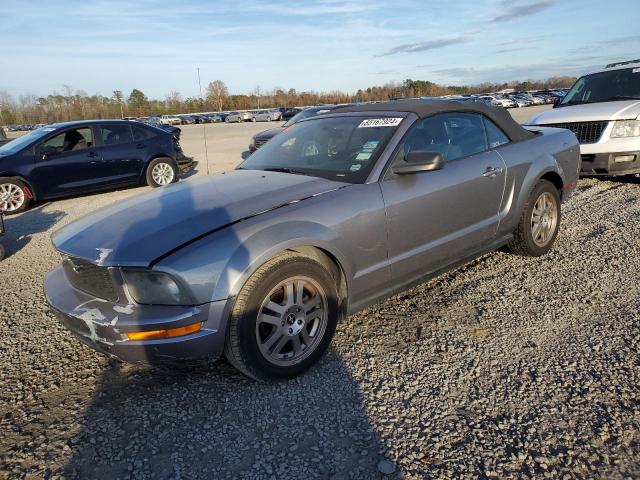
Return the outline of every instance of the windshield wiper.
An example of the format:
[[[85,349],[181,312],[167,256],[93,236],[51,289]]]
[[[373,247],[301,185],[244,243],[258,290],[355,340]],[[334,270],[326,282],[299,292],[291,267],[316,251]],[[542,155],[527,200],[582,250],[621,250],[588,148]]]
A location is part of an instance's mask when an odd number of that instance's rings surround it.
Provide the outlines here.
[[[563,102],[562,102],[559,104],[560,106],[571,105],[585,104],[592,103],[592,102],[580,100],[569,100],[571,101]]]
[[[294,174],[305,175],[309,175],[305,172],[293,169],[286,167],[270,167],[261,169],[265,171],[280,172]]]

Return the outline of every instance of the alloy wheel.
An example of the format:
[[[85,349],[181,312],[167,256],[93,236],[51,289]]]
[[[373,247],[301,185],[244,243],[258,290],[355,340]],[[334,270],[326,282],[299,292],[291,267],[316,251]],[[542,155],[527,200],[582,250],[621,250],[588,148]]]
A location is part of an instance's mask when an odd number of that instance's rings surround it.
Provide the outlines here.
[[[7,212],[12,212],[21,208],[25,201],[25,193],[19,186],[12,183],[0,184],[0,210],[3,210]]]
[[[310,278],[301,276],[297,276],[286,279],[273,288],[263,301],[259,311],[256,326],[256,338],[260,351],[266,360],[273,364],[280,366],[289,366],[299,363],[310,355],[318,346],[321,342],[327,325],[328,305],[327,296],[324,290],[317,282]]]
[[[536,245],[540,247],[546,246],[553,237],[558,221],[558,206],[555,198],[548,192],[544,192],[539,196],[534,205],[531,218],[531,231],[533,240]]]
[[[159,185],[163,186],[169,184],[173,181],[175,173],[173,169],[170,164],[164,163],[158,163],[153,167],[152,172],[152,177],[155,182]]]

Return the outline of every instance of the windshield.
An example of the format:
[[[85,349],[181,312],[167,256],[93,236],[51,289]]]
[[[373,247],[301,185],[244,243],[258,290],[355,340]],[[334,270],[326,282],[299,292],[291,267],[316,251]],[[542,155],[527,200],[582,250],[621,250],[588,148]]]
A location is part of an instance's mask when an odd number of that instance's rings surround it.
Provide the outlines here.
[[[17,153],[20,150],[55,130],[53,127],[42,127],[14,139],[0,147],[0,153],[9,154]]]
[[[580,78],[565,96],[560,105],[570,105],[632,99],[640,99],[640,68],[628,68],[602,72],[589,75]]]
[[[283,132],[260,148],[238,167],[242,169],[271,170],[315,176],[352,183],[363,183],[366,179],[381,153],[404,117],[386,117],[379,115],[370,115],[327,117],[320,117],[301,122],[286,128]]]
[[[324,109],[311,108],[303,110],[295,115],[284,124],[285,127],[292,125],[304,119],[309,118],[316,115],[321,114],[327,113],[331,111],[333,107],[329,107]]]

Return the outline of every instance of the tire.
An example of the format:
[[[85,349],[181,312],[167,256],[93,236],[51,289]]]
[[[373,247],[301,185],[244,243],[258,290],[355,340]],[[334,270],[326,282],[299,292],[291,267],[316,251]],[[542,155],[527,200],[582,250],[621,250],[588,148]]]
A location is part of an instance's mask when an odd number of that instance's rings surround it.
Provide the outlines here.
[[[7,215],[16,214],[22,212],[28,208],[31,202],[29,191],[25,183],[15,178],[4,177],[0,177],[0,209],[3,209]]]
[[[247,376],[259,381],[285,380],[298,376],[315,364],[326,351],[333,337],[340,314],[337,287],[337,278],[319,260],[294,252],[287,251],[273,258],[260,267],[247,281],[236,298],[227,329],[224,353],[230,363]],[[285,285],[291,284],[290,291]]]
[[[271,117],[267,117],[267,121],[270,122],[272,121]]]
[[[2,244],[0,244],[0,261],[2,261],[5,257],[6,254],[4,245]]]
[[[534,187],[524,208],[517,228],[514,233],[514,238],[507,246],[507,250],[516,255],[537,257],[546,254],[552,247],[558,234],[561,221],[560,194],[555,186],[547,180],[540,179]],[[543,209],[543,198],[546,203],[547,207]],[[548,213],[535,213],[544,211]]]
[[[146,181],[148,185],[155,188],[165,186],[169,184],[177,182],[179,178],[179,171],[175,162],[171,158],[161,157],[151,161],[147,167],[146,174]]]
[[[254,122],[256,122],[258,120],[254,117],[252,117],[251,121]]]

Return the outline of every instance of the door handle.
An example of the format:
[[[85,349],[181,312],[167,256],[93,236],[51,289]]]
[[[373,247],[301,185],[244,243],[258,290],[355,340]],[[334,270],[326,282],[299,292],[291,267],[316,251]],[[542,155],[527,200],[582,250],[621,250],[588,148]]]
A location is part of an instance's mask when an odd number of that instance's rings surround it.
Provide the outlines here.
[[[89,158],[94,158],[98,156],[98,154],[94,152],[89,152],[88,155]]]
[[[136,147],[136,149],[142,149],[146,148],[146,145],[142,144],[137,144]]]
[[[482,174],[483,177],[492,178],[493,178],[499,175],[503,172],[503,168],[487,167],[486,171]]]

